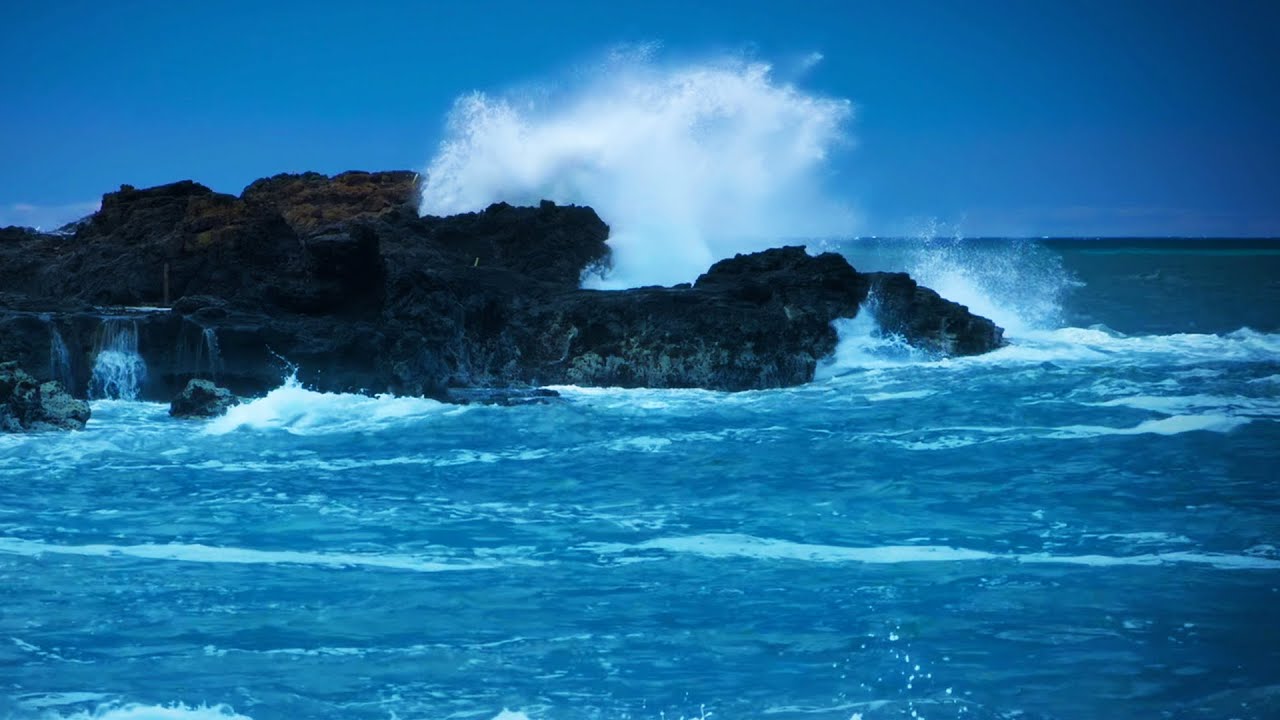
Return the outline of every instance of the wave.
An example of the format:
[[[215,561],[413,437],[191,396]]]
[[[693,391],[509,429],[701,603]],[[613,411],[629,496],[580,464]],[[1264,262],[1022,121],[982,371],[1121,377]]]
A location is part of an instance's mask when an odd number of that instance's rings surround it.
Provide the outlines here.
[[[91,711],[80,711],[65,715],[49,712],[42,717],[48,720],[62,719],[67,720],[253,720],[248,716],[236,713],[230,706],[220,704],[211,706],[204,705],[190,706],[180,703],[165,705],[154,705],[135,703],[126,704],[104,704]]]
[[[838,338],[837,346],[833,354],[821,361],[815,371],[815,380],[822,381],[836,377],[848,370],[882,368],[916,364],[929,361],[931,357],[928,353],[912,346],[901,336],[882,332],[868,304],[864,304],[854,318],[842,318],[832,322]]]
[[[1208,395],[1170,396],[1156,396],[1139,394],[1116,398],[1092,404],[1101,407],[1125,407],[1155,412],[1170,415],[1175,415],[1207,410],[1221,410],[1257,417],[1273,417],[1280,416],[1280,402],[1271,398],[1256,398],[1240,396],[1212,396]]]
[[[942,240],[928,238],[916,244],[905,260],[905,269],[919,283],[936,291],[943,297],[967,307],[974,313],[990,319],[1005,330],[1006,338],[1019,338],[1036,331],[1059,327],[1063,314],[1063,299],[1068,290],[1079,284],[1063,267],[1060,256],[1031,241],[1012,241],[996,249],[977,246],[960,238]]]
[[[895,564],[930,562],[1002,561],[1029,564],[1060,564],[1096,567],[1131,566],[1162,566],[1178,564],[1192,564],[1230,570],[1280,570],[1280,559],[1250,554],[1230,554],[1184,551],[1156,552],[1124,556],[1094,554],[1080,555],[1056,555],[1048,553],[997,553],[973,549],[930,545],[892,545],[873,547],[854,547],[803,543],[737,534],[704,534],[688,536],[660,538],[633,544],[599,544],[583,548],[604,555],[624,555],[648,551],[657,551],[673,554],[690,554],[713,559],[743,558],[757,560],[810,562],[820,563]]]
[[[236,713],[230,706],[222,704],[190,706],[180,703],[157,705],[136,703],[120,704],[102,704],[91,711],[79,711],[68,714],[61,714],[51,711],[41,716],[44,720],[254,720],[249,716]],[[526,713],[504,709],[491,718],[493,720],[530,720]]]
[[[209,435],[223,435],[241,429],[278,430],[297,435],[315,435],[380,430],[436,415],[455,415],[466,411],[466,406],[449,405],[428,399],[387,395],[369,396],[355,394],[315,392],[302,387],[294,376],[261,398],[233,407],[224,415],[209,422],[203,431]]]
[[[409,555],[390,554],[380,555],[339,552],[274,551],[180,543],[127,545],[90,544],[82,545],[66,545],[9,537],[0,537],[0,553],[30,557],[40,557],[48,554],[96,557],[128,557],[151,560],[225,564],[268,565],[298,565],[332,569],[357,567],[431,573],[468,570],[485,570],[508,565],[531,565],[537,562],[510,560],[502,562],[448,557],[432,558]]]
[[[1226,432],[1251,422],[1251,418],[1222,414],[1206,414],[1202,415],[1179,415],[1142,422],[1133,427],[1121,428],[1079,425],[1061,427],[1049,434],[1047,438],[1066,439],[1080,439],[1111,435],[1138,435],[1151,434],[1167,436],[1199,431]]]
[[[816,379],[824,380],[857,370],[923,365],[950,367],[1001,365],[1070,364],[1074,365],[1141,364],[1190,365],[1199,363],[1272,362],[1280,355],[1280,334],[1261,332],[1245,327],[1226,333],[1186,333],[1127,335],[1103,326],[1077,327],[1065,325],[1064,299],[1070,290],[1083,286],[1064,266],[1061,255],[1033,240],[966,240],[960,237],[939,239],[932,229],[913,239],[858,239],[829,244],[823,248],[843,253],[855,266],[865,270],[907,270],[916,281],[1004,328],[1007,346],[983,355],[963,358],[938,358],[912,349],[902,338],[881,332],[873,319],[874,295],[855,319],[834,322],[839,339],[836,351],[822,362]]]
[[[849,371],[907,366],[960,367],[996,365],[1034,365],[1056,363],[1077,365],[1140,364],[1149,362],[1173,365],[1186,365],[1210,362],[1217,363],[1273,362],[1280,354],[1280,334],[1259,332],[1246,327],[1224,334],[1125,335],[1101,326],[1086,328],[1068,327],[1046,330],[1027,330],[1000,349],[979,356],[939,358],[912,348],[900,337],[883,334],[868,312],[860,312],[857,319],[836,321],[834,325],[839,339],[835,352],[821,363],[815,379],[822,380],[837,377]]]
[[[606,277],[584,278],[589,286],[615,288],[691,281],[717,259],[776,245],[779,238],[848,235],[855,225],[852,211],[823,190],[827,157],[845,142],[844,126],[852,113],[849,101],[819,96],[778,80],[769,64],[727,59],[663,67],[643,48],[637,52],[617,51],[594,70],[576,73],[574,81],[560,89],[495,97],[477,92],[458,98],[449,117],[446,137],[427,167],[420,208],[424,214],[441,215],[479,210],[494,202],[534,203],[542,198],[592,205],[611,226],[612,270]]]

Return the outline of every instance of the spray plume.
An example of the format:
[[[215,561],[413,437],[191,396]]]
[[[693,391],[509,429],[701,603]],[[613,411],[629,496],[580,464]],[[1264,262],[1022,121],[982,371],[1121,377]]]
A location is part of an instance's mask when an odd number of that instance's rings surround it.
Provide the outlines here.
[[[446,136],[427,169],[420,212],[436,215],[475,211],[500,200],[525,205],[543,198],[593,206],[610,226],[613,267],[607,276],[583,278],[587,286],[617,288],[690,281],[717,259],[774,245],[782,239],[847,235],[854,229],[854,214],[825,190],[830,152],[848,142],[843,128],[852,115],[849,101],[818,96],[776,80],[769,64],[732,60],[659,67],[645,57],[618,55],[569,90],[496,97],[477,92],[458,98],[449,118]]]

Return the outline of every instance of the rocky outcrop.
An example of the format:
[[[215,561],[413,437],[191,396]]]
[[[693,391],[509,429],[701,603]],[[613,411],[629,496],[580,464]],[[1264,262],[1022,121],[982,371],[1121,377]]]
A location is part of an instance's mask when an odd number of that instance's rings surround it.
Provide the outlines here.
[[[237,198],[188,181],[141,191],[127,186],[104,197],[101,211],[57,234],[0,229],[0,356],[17,358],[39,378],[63,377],[76,394],[87,394],[95,361],[103,347],[103,316],[129,323],[147,367],[142,398],[168,400],[194,378],[209,378],[238,395],[260,394],[278,385],[294,365],[303,384],[325,391],[390,392],[458,400],[460,388],[509,389],[559,383],[742,390],[804,383],[838,341],[831,321],[871,308],[886,329],[936,353],[981,353],[1001,344],[999,327],[917,285],[905,275],[859,273],[837,254],[809,255],[801,248],[781,248],[720,261],[690,285],[605,292],[578,289],[582,275],[609,266],[608,226],[589,208],[543,203],[536,207],[492,206],[482,212],[446,217],[418,217],[416,175],[408,172],[283,175],[255,182]],[[61,341],[66,357],[55,361],[51,346]]]
[[[174,417],[187,418],[211,418],[223,415],[232,407],[239,404],[239,400],[228,389],[217,386],[212,381],[201,379],[191,379],[180,393],[171,400],[169,414]]]
[[[18,367],[17,362],[0,362],[0,432],[30,432],[50,430],[82,430],[90,417],[89,403],[71,397],[58,382],[52,381],[41,383]]]
[[[933,290],[920,286],[905,273],[866,273],[870,289],[870,309],[882,331],[906,338],[915,346],[939,355],[977,355],[1001,346],[1003,331],[991,321],[968,311],[965,306],[942,298]]]

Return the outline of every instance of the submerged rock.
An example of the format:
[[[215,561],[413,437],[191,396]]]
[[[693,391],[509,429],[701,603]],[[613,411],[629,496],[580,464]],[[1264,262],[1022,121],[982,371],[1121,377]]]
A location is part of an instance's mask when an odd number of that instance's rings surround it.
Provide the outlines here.
[[[239,404],[239,400],[230,390],[217,386],[213,382],[203,379],[192,379],[180,393],[171,401],[169,414],[174,417],[185,418],[210,418],[223,415],[232,407]]]
[[[33,377],[19,368],[15,361],[0,363],[0,432],[28,432],[50,430],[79,430],[84,428],[90,416],[90,409],[87,402],[72,398],[57,381],[40,383]]]
[[[237,198],[189,181],[142,190],[126,186],[103,197],[102,209],[62,235],[7,229],[0,237],[0,356],[16,359],[41,379],[55,377],[50,358],[51,314],[67,347],[73,388],[86,387],[104,306],[166,306],[168,310],[131,317],[137,326],[138,352],[149,368],[143,399],[169,399],[192,378],[216,366],[220,383],[239,395],[261,394],[280,384],[285,364],[296,366],[300,382],[319,391],[423,395],[449,401],[473,401],[457,388],[506,389],[558,384],[682,387],[741,390],[802,384],[812,379],[818,360],[833,353],[838,339],[832,323],[870,308],[884,329],[936,354],[976,354],[1001,345],[1001,329],[900,274],[859,273],[839,254],[810,255],[795,246],[722,259],[692,284],[613,291],[580,290],[580,278],[610,266],[609,227],[589,208],[544,202],[533,208],[497,203],[483,211],[447,217],[418,217],[416,173],[349,173],[331,177],[313,173],[277,176],[253,183]]]
[[[451,388],[443,399],[449,402],[462,405],[476,404],[483,405],[511,406],[549,403],[561,397],[557,391],[547,388]]]

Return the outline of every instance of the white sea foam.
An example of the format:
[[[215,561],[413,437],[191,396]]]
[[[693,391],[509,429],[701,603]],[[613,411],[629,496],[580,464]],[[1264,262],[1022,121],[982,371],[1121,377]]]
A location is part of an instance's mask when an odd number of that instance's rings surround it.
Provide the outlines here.
[[[736,534],[713,534],[653,539],[633,545],[604,546],[609,549],[659,550],[680,554],[693,554],[714,558],[743,557],[770,560],[797,560],[813,562],[851,562],[871,564],[894,564],[898,563],[992,559],[998,557],[986,552],[939,546],[898,545],[863,548],[808,544]]]
[[[815,372],[815,380],[822,381],[837,377],[851,370],[858,370],[899,367],[929,361],[928,354],[912,346],[899,336],[882,332],[869,305],[864,305],[855,317],[838,319],[832,323],[839,339],[834,354],[820,362]]]
[[[672,441],[667,438],[647,436],[637,436],[625,438],[610,442],[608,446],[611,450],[622,452],[630,452],[653,453],[660,452],[672,446]]]
[[[91,544],[81,545],[67,545],[0,536],[0,553],[21,556],[38,557],[48,554],[99,557],[128,557],[152,560],[223,564],[269,565],[299,565],[334,569],[357,567],[423,572],[435,572],[490,569],[500,565],[490,561],[443,557],[437,558],[395,554],[380,555],[337,552],[274,551],[180,543],[128,545]],[[506,564],[535,564],[530,561]]]
[[[473,464],[489,464],[507,461],[532,461],[547,457],[552,451],[540,449],[521,449],[498,452],[487,452],[461,449],[449,451],[436,455],[411,455],[382,458],[335,458],[307,457],[294,459],[248,460],[227,462],[220,460],[207,460],[185,465],[188,469],[214,471],[226,473],[254,473],[271,474],[303,471],[342,472],[366,469],[414,466],[431,467],[450,467]],[[166,464],[117,465],[112,468],[124,471],[139,470],[162,470],[184,465],[178,462]]]
[[[226,414],[209,422],[205,429],[208,434],[221,435],[243,428],[259,430],[280,430],[299,435],[317,435],[381,430],[428,416],[456,414],[465,411],[466,406],[447,405],[430,399],[381,395],[373,397],[355,394],[321,393],[305,389],[293,377],[263,397],[231,408]]]
[[[529,720],[529,716],[524,713],[519,711],[513,711],[505,708],[491,720]]]
[[[62,692],[58,693],[35,693],[16,697],[18,703],[27,708],[40,709],[93,702],[99,702],[109,699],[108,695],[96,692]]]
[[[835,353],[820,364],[815,379],[822,380],[859,370],[914,366],[963,369],[968,367],[1036,365],[1048,362],[1067,365],[1127,365],[1157,363],[1169,365],[1187,365],[1205,362],[1266,362],[1280,356],[1280,334],[1262,333],[1246,328],[1224,334],[1123,335],[1100,327],[1088,328],[1067,327],[1049,330],[1025,329],[1006,346],[982,355],[967,357],[935,358],[909,347],[901,339],[884,336],[867,313],[860,313],[857,319],[835,321],[839,340]]]
[[[616,52],[596,70],[577,73],[571,87],[497,97],[475,92],[456,100],[445,139],[427,168],[421,203],[422,213],[440,215],[479,210],[496,201],[531,203],[543,198],[592,205],[611,226],[613,269],[606,279],[586,278],[595,287],[623,287],[691,281],[717,259],[774,245],[782,238],[848,235],[854,226],[853,212],[823,191],[828,154],[845,142],[844,125],[852,113],[849,101],[818,96],[778,80],[768,64],[731,59],[663,67],[644,52]]]
[[[41,716],[44,720],[254,720],[249,716],[236,713],[232,707],[222,704],[189,706],[182,703],[155,705],[136,703],[114,703],[100,705],[92,711],[80,711],[65,715],[50,711]],[[491,720],[531,720],[525,713],[504,708]],[[34,709],[48,706],[23,703]],[[79,694],[89,697],[101,697],[96,694]]]
[[[1131,427],[1115,428],[1116,427],[1077,425],[1060,427],[1049,433],[1046,437],[1058,439],[1076,439],[1112,435],[1134,435],[1153,434],[1166,436],[1198,431],[1227,432],[1250,422],[1250,418],[1221,414],[1207,414],[1203,415],[1179,415],[1158,419],[1145,421]]]
[[[909,391],[874,393],[866,395],[866,399],[871,402],[882,402],[896,400],[905,400],[920,399],[934,395],[937,391],[927,390],[913,390]]]
[[[1256,570],[1280,570],[1280,559],[1251,554],[1229,554],[1185,551],[1150,553],[1129,556],[1091,555],[1057,555],[1046,553],[996,553],[972,549],[932,545],[894,545],[867,547],[854,547],[803,543],[737,534],[704,534],[700,535],[659,538],[633,544],[596,544],[581,548],[603,555],[623,554],[656,550],[673,554],[689,554],[715,559],[738,558],[828,563],[891,564],[930,562],[1009,561],[1031,564],[1063,564],[1099,567],[1120,566],[1159,566],[1184,563],[1209,566],[1220,569]]]
[[[249,716],[238,714],[230,707],[222,704],[210,706],[204,705],[190,706],[180,703],[165,705],[152,705],[136,703],[126,704],[104,704],[91,711],[82,711],[67,715],[61,715],[50,713],[44,717],[50,720],[61,718],[68,720],[253,720]]]
[[[1280,400],[1239,396],[1213,396],[1205,395],[1171,396],[1133,395],[1104,401],[1094,404],[1105,407],[1127,407],[1151,411],[1169,415],[1182,414],[1208,410],[1214,410],[1235,415],[1246,415],[1256,417],[1267,417],[1280,416]]]

